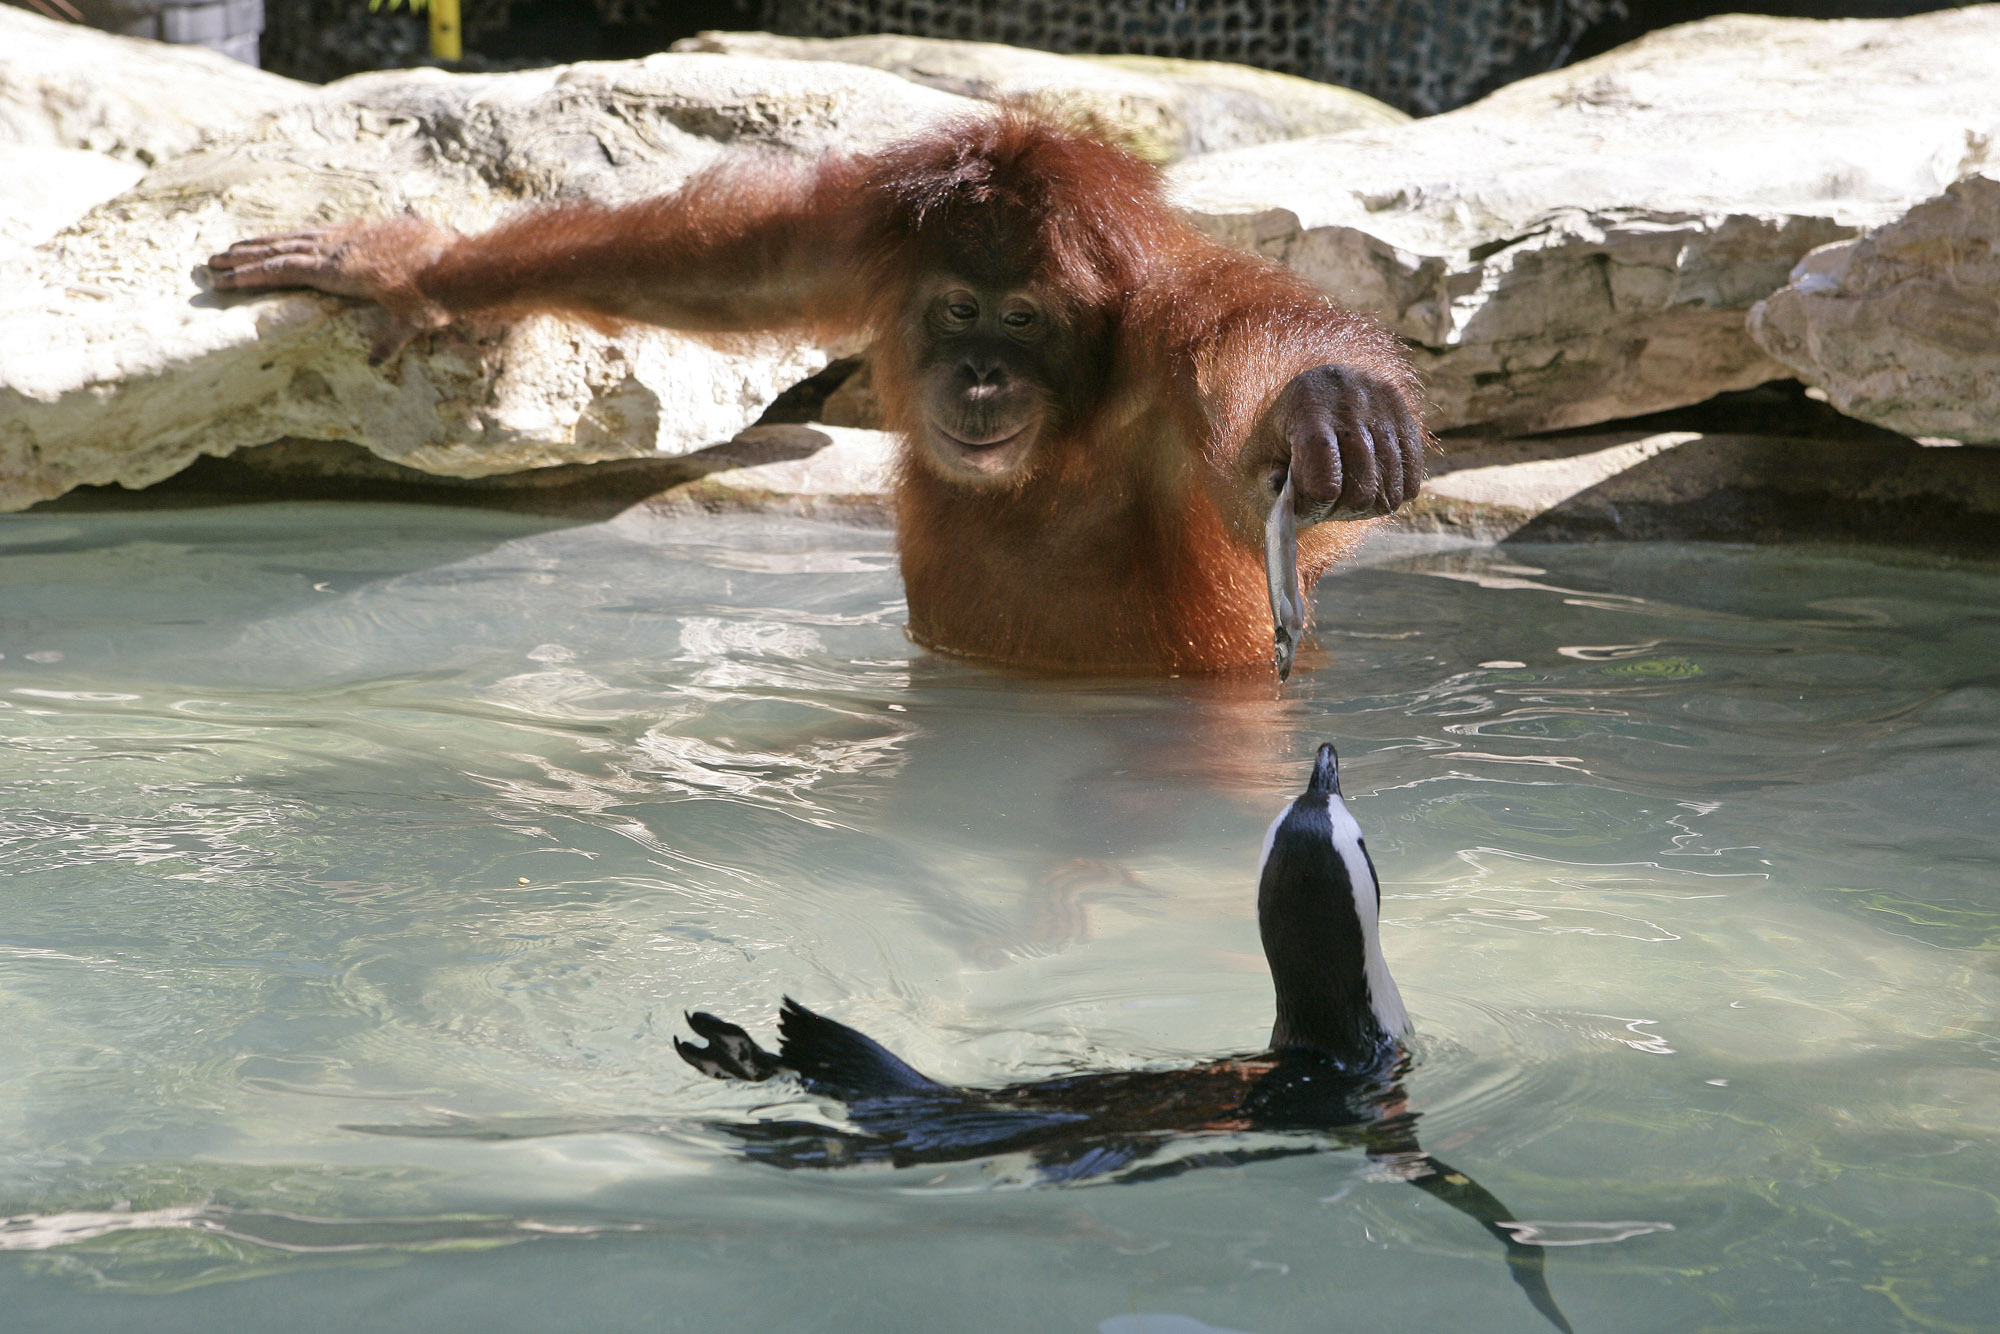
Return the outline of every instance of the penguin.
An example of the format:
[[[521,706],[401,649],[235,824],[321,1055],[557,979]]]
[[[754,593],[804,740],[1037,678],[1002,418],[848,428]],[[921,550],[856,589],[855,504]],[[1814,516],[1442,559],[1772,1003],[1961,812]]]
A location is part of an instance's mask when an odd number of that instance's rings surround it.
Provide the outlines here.
[[[1535,1309],[1564,1334],[1571,1329],[1547,1285],[1542,1247],[1519,1239],[1516,1216],[1471,1178],[1421,1151],[1400,1081],[1409,1067],[1407,1012],[1381,948],[1379,882],[1358,823],[1344,803],[1334,746],[1320,745],[1306,789],[1279,813],[1264,835],[1258,880],[1257,917],[1275,991],[1275,1016],[1267,1049],[1182,1069],[1093,1072],[991,1088],[950,1086],[924,1075],[870,1037],[785,997],[778,1016],[779,1049],[767,1051],[741,1027],[699,1010],[685,1015],[700,1044],[675,1038],[676,1051],[694,1068],[716,1078],[752,1082],[792,1078],[807,1092],[844,1103],[852,1130],[787,1120],[721,1126],[755,1159],[783,1168],[830,1168],[872,1163],[903,1167],[1026,1154],[1038,1181],[1049,1184],[1156,1178],[1195,1169],[1358,1145],[1377,1165],[1472,1218],[1503,1244],[1510,1273]],[[1275,1145],[1210,1149],[1215,1138],[1272,1131],[1297,1136]]]

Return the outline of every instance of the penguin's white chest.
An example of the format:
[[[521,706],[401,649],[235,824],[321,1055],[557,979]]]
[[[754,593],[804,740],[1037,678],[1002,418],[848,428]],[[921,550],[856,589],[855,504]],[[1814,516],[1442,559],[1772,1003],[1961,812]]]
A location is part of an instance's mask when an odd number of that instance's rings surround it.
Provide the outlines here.
[[[1363,941],[1364,964],[1371,1007],[1378,1023],[1390,1037],[1402,1037],[1408,1030],[1408,1018],[1400,993],[1389,971],[1380,943],[1379,886],[1363,846],[1361,829],[1338,794],[1328,794],[1328,810],[1333,847],[1346,868]]]

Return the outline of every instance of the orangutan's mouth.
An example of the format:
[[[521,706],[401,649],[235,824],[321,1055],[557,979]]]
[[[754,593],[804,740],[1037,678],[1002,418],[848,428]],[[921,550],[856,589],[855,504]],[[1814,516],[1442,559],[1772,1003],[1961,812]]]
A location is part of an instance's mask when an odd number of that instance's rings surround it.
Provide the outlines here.
[[[999,477],[1011,472],[1018,466],[1034,436],[1032,426],[1024,426],[991,440],[969,440],[933,425],[933,433],[939,443],[950,448],[938,450],[949,466],[955,464],[960,469],[987,477]]]
[[[1021,438],[1028,428],[1022,427],[1002,436],[989,440],[980,441],[970,440],[940,429],[940,434],[967,453],[978,453],[998,449]]]

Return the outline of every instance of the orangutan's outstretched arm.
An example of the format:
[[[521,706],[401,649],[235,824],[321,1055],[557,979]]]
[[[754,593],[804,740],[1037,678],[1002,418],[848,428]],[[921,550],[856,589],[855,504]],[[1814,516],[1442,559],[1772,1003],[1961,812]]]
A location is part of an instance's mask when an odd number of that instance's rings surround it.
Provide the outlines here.
[[[208,261],[214,285],[220,292],[305,287],[378,302],[392,317],[370,355],[377,363],[394,355],[415,334],[474,312],[561,310],[592,317],[715,331],[799,327],[844,328],[859,323],[865,298],[854,262],[855,163],[836,160],[815,166],[771,161],[705,171],[674,194],[622,206],[578,202],[536,208],[475,237],[461,235],[413,216],[242,240]]]

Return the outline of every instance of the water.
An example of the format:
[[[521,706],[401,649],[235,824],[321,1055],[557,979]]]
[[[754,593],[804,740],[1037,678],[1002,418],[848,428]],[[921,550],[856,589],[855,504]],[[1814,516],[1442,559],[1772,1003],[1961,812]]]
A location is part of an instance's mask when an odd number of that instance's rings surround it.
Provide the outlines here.
[[[699,1078],[670,1049],[683,1008],[704,1005],[764,1033],[784,992],[866,1028],[938,1078],[990,1083],[1087,1067],[1167,1066],[1259,1046],[1271,1017],[1250,887],[1258,835],[1325,736],[1341,745],[1348,793],[1386,881],[1386,947],[1422,1036],[1411,1092],[1427,1145],[1546,1229],[1551,1285],[1579,1330],[1989,1329],[2000,1288],[2000,876],[2000,571],[1834,552],[1661,545],[1394,553],[1321,585],[1319,642],[1284,693],[1227,683],[1022,681],[913,650],[886,535],[772,520],[567,525],[456,509],[292,505],[114,515],[15,515],[0,526],[0,1214],[0,1302],[21,1328],[1157,1331],[1412,1328],[1543,1329],[1478,1227],[1341,1151],[1132,1185],[1027,1190],[1010,1163],[908,1172],[782,1173],[739,1160],[706,1122],[749,1114],[779,1095]]]

